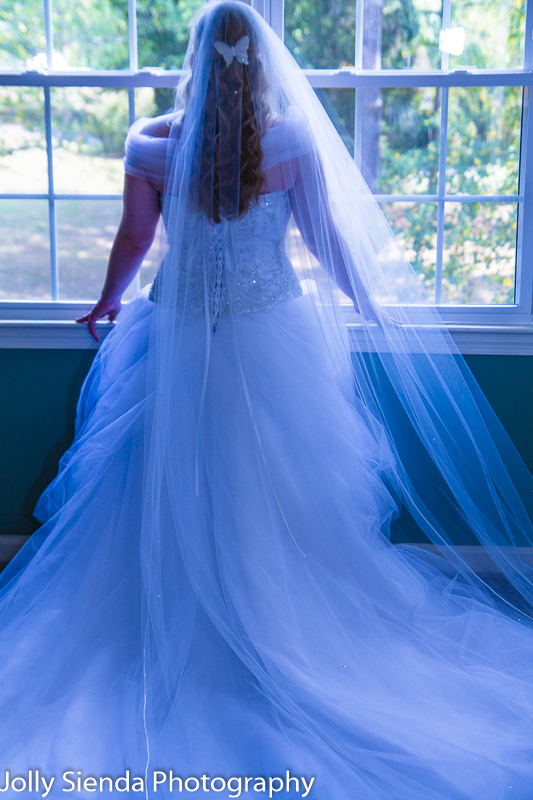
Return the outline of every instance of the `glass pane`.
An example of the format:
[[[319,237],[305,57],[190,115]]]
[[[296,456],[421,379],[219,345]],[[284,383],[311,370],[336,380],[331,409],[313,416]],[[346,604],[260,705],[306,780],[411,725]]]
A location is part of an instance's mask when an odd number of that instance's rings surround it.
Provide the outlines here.
[[[122,202],[113,200],[65,200],[56,202],[59,287],[59,295],[61,300],[93,300],[99,296],[104,278],[110,249],[121,217]]]
[[[516,194],[518,190],[518,178],[522,91],[521,87],[451,87],[449,94],[447,173],[446,190],[448,194]]]
[[[445,203],[442,302],[447,303],[503,304],[514,303],[517,204],[478,203]]]
[[[121,193],[123,189],[123,167],[124,143],[128,129],[128,94],[126,89],[107,89],[87,87],[56,87],[51,90],[52,98],[53,153],[55,190],[64,193]]]
[[[177,2],[177,0],[137,0],[138,51],[139,67],[157,66],[169,69],[177,69],[182,67],[189,37],[188,30],[189,23],[198,9],[204,5],[205,0],[187,0],[187,2]]]
[[[45,52],[44,9],[43,3],[32,0],[17,0],[17,2],[4,3],[0,7],[0,69],[13,70],[22,70],[35,66],[32,62],[37,56],[37,63],[41,66],[46,66],[43,57]]]
[[[316,89],[315,91],[325,109],[352,156],[354,151],[354,143],[353,139],[354,131],[355,105],[355,89]]]
[[[337,68],[354,64],[355,52],[355,0],[285,0],[284,9],[284,42],[302,68]]]
[[[44,105],[43,89],[35,87],[0,87],[0,106],[2,110],[0,121],[0,193],[46,193],[48,189],[46,146],[44,128]]]
[[[129,67],[127,3],[110,0],[85,0],[81,3],[70,0],[52,0],[54,47],[53,67],[57,70],[67,70],[71,68],[114,69],[123,69]]]
[[[437,205],[433,203],[417,203],[396,202],[380,204],[384,214],[402,246],[407,257],[428,291],[428,302],[434,302],[436,257],[437,221]]]
[[[372,0],[371,6],[376,6],[376,12],[367,11],[365,0],[365,40],[375,41],[381,38],[381,62],[374,67],[389,69],[397,68],[422,70],[439,69],[441,65],[441,57],[439,49],[439,35],[442,24],[442,0],[401,0],[382,4],[381,0]],[[370,54],[363,53],[363,62],[370,61]],[[377,9],[382,9],[382,14],[377,13]]]
[[[452,0],[452,10],[451,23],[453,27],[459,26],[465,29],[465,39],[464,52],[460,55],[450,55],[450,70],[462,65],[470,65],[475,67],[500,69],[509,68],[521,68],[523,64],[523,48],[525,24],[525,0]]]
[[[50,300],[51,273],[50,267],[48,201],[36,200],[0,200],[0,298],[5,299]]]
[[[436,88],[401,88],[397,89],[362,89],[362,148],[362,172],[372,190],[381,194],[436,194],[438,189],[439,146],[441,91]]]
[[[143,117],[153,117],[167,113],[174,109],[175,89],[171,88],[161,88],[143,87],[135,89],[135,115],[136,119]]]

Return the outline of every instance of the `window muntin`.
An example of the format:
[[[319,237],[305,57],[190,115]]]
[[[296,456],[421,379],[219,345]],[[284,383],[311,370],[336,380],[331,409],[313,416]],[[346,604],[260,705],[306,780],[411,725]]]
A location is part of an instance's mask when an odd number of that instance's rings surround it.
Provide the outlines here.
[[[323,36],[313,44],[300,36],[300,60],[307,58],[308,76],[358,163],[365,135],[378,141],[372,165],[360,164],[393,228],[405,245],[413,263],[447,316],[464,315],[468,320],[496,309],[500,318],[531,319],[528,263],[521,256],[532,211],[517,187],[521,130],[531,137],[527,113],[521,121],[523,86],[526,111],[531,76],[521,70],[526,3],[490,0],[403,0],[399,3],[384,3],[380,29],[380,52],[377,56],[376,32],[365,38],[364,31],[377,7],[374,0],[328,2],[321,13],[332,18],[354,13],[334,44],[326,26],[313,28],[316,12],[310,3],[276,0],[255,0],[257,7],[280,33],[285,26],[287,44],[295,53],[294,34],[298,24],[308,38]],[[175,77],[168,73],[91,72],[96,68],[113,69],[112,58],[123,59],[124,23],[129,20],[129,66],[179,68],[187,41],[186,26],[201,0],[179,5],[170,22],[163,12],[158,22],[160,38],[136,37],[135,20],[146,31],[157,15],[157,3],[144,4],[129,0],[129,19],[124,6],[86,5],[93,16],[101,11],[114,15],[93,54],[81,35],[77,48],[80,73],[41,75],[15,90],[44,96],[44,122],[32,121],[34,138],[39,138],[41,161],[22,192],[13,192],[17,175],[0,187],[1,198],[12,196],[48,199],[52,298],[61,299],[82,294],[79,282],[61,275],[61,246],[69,237],[58,227],[69,202],[116,203],[121,192],[122,170],[118,154],[109,151],[109,136],[104,127],[88,140],[84,131],[76,142],[65,126],[67,110],[79,128],[91,112],[113,99],[123,142],[127,121],[169,110]],[[42,39],[0,38],[0,63],[14,64],[14,56],[31,68],[42,63],[44,49],[55,68],[69,45],[66,30],[77,30],[79,11],[66,16],[62,29],[54,30],[59,0],[45,0],[54,40],[45,47]],[[455,150],[464,150],[473,136],[461,122],[469,103],[483,95],[488,115],[484,123],[485,143],[473,142],[491,160],[477,165],[472,145],[470,167],[453,160]],[[465,29],[466,48],[462,56],[442,54],[438,48],[439,29],[462,24]],[[478,67],[493,66],[489,59],[499,52],[498,72],[445,71],[448,65],[455,68],[470,64],[474,47]],[[471,22],[476,9],[499,24],[473,30]],[[73,157],[96,167],[85,178],[66,164]],[[379,110],[374,114],[373,131],[361,125],[373,103]],[[2,295],[21,298],[19,277]],[[465,281],[465,260],[473,258],[477,272]],[[486,237],[494,236],[495,256],[487,262]],[[452,229],[466,232],[463,244],[451,240]],[[7,76],[6,82],[24,84],[24,74]],[[503,32],[506,46],[495,47],[494,36]],[[141,270],[141,282],[155,269],[152,263]],[[45,177],[44,144],[52,161]],[[464,202],[463,192],[485,192]],[[80,241],[93,226],[79,226]],[[100,275],[100,255],[94,262],[94,276]],[[107,42],[114,39],[116,52],[106,51]],[[80,97],[85,97],[86,111],[76,105]],[[518,253],[518,272],[509,266]],[[27,287],[29,298],[43,291]],[[515,74],[504,73],[504,67],[519,68]],[[92,278],[85,279],[86,291],[92,290]],[[41,53],[29,52],[37,40]],[[38,13],[32,19],[32,26],[40,25]],[[31,7],[22,0],[16,8]],[[353,59],[347,55],[353,43]],[[487,273],[479,275],[482,264]]]

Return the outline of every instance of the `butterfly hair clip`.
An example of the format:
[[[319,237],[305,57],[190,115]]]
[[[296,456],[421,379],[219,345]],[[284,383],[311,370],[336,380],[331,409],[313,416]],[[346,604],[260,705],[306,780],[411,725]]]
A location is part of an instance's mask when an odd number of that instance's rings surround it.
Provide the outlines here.
[[[248,64],[248,56],[247,52],[250,40],[249,36],[244,36],[238,40],[234,46],[230,46],[221,41],[216,41],[214,44],[215,49],[223,56],[227,67],[231,64],[234,58],[240,63],[244,64]]]

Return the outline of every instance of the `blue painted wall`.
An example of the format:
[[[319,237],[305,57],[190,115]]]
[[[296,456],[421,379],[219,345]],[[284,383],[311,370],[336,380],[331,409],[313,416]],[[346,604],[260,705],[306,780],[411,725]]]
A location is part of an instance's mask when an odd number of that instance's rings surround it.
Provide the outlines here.
[[[37,525],[31,514],[38,496],[56,473],[58,461],[72,439],[77,395],[96,351],[70,350],[0,350],[0,534],[25,534],[33,532]],[[533,356],[495,356],[478,355],[465,357],[480,385],[529,468],[533,472]]]

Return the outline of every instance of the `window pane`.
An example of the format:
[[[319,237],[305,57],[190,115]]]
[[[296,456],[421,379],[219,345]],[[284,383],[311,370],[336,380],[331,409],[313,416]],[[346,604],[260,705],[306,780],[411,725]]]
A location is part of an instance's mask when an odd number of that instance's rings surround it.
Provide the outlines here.
[[[362,89],[362,148],[362,172],[370,187],[379,194],[436,194],[438,189],[439,146],[441,91],[435,88]]]
[[[352,156],[354,151],[354,143],[353,139],[354,133],[355,99],[355,89],[316,89],[315,91],[325,109]]]
[[[450,194],[516,194],[518,190],[518,177],[522,91],[521,87],[451,87],[449,92],[448,140],[446,192]]]
[[[174,0],[137,0],[138,51],[139,67],[154,66],[163,67],[167,69],[175,69],[183,67],[183,60],[189,39],[188,25],[196,11],[204,5],[205,0],[189,0],[185,3]]]
[[[36,3],[32,0],[17,0],[17,2],[4,3],[0,7],[0,68],[8,70],[22,70],[32,66],[31,62],[40,53],[45,54],[44,10],[42,2]],[[40,57],[41,65],[45,64]]]
[[[143,87],[135,89],[135,115],[136,119],[143,117],[152,117],[167,113],[174,109],[175,93],[175,89],[171,88],[161,88]]]
[[[6,299],[51,300],[48,206],[47,201],[37,200],[0,200],[0,298]]]
[[[99,296],[104,278],[109,254],[122,211],[122,202],[113,200],[65,200],[57,202],[57,236],[59,287],[59,295],[61,300],[92,300]]]
[[[437,222],[437,206],[433,203],[417,203],[396,202],[380,204],[384,214],[402,246],[407,257],[428,291],[428,302],[433,302],[435,286]]]
[[[353,65],[355,56],[355,0],[285,0],[284,11],[284,42],[302,68],[337,68],[347,65]]]
[[[0,121],[0,193],[45,193],[48,189],[46,148],[44,126],[43,89],[31,87],[5,87],[0,87],[0,106],[2,110]]]
[[[370,42],[367,46],[369,52],[363,54],[363,60],[371,61],[371,50],[376,47],[371,42],[381,38],[381,62],[374,68],[411,68],[419,70],[439,69],[441,65],[441,57],[438,44],[442,21],[442,0],[400,0],[396,2],[383,3],[382,14],[368,12],[365,0],[365,43]],[[381,0],[372,0],[371,5],[375,5],[378,10],[381,6]]]
[[[128,128],[128,90],[105,89],[88,87],[58,87],[52,89],[52,112],[55,191],[65,193],[121,193],[123,189],[123,167],[124,143]]]
[[[84,2],[72,2],[72,0],[52,0],[53,14],[54,56],[53,69],[64,70],[71,68],[89,67],[93,69],[123,69],[129,67],[127,3],[118,3],[111,0],[84,0]]]
[[[451,25],[465,28],[465,47],[462,55],[450,55],[450,69],[463,65],[470,65],[475,67],[500,69],[509,68],[521,68],[523,64],[523,47],[525,24],[525,0],[452,0],[452,10]]]
[[[447,203],[445,209],[445,221],[442,298],[444,303],[504,304],[514,303],[517,204],[477,203]]]

